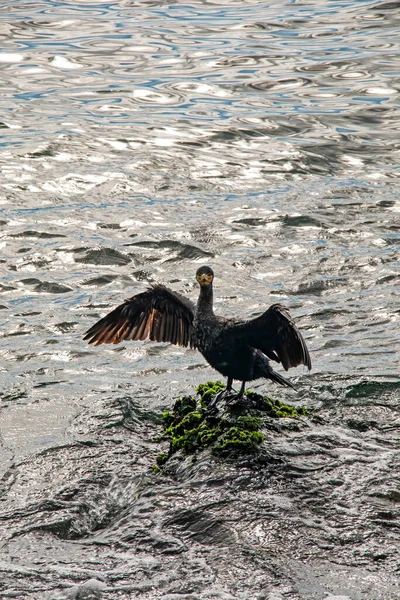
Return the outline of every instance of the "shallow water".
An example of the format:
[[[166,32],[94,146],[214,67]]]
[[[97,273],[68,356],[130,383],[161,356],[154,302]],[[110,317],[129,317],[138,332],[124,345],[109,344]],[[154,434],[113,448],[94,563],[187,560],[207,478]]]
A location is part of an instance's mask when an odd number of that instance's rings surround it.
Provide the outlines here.
[[[394,2],[271,2],[112,2],[4,2],[0,14],[1,121],[0,176],[1,441],[0,598],[118,598],[316,600],[392,600],[398,596],[399,500],[399,171],[399,4]],[[268,432],[271,460],[262,470],[248,462],[215,464],[207,457],[182,463],[166,476],[153,476],[151,466],[161,448],[159,415],[180,395],[217,376],[197,352],[149,342],[90,348],[81,340],[84,332],[99,316],[155,280],[196,298],[195,271],[200,264],[211,264],[216,274],[216,309],[220,314],[250,316],[274,301],[284,302],[296,319],[312,352],[313,370],[295,369],[289,373],[300,393],[259,381],[253,386],[283,400],[308,406],[321,420]]]

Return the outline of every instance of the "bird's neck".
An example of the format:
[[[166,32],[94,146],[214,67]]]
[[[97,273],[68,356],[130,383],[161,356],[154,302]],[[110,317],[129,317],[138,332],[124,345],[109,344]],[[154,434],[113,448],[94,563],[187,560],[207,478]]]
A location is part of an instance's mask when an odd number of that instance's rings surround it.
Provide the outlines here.
[[[211,285],[203,287],[201,286],[199,298],[197,304],[197,310],[198,314],[205,315],[214,315],[213,308],[213,290]]]

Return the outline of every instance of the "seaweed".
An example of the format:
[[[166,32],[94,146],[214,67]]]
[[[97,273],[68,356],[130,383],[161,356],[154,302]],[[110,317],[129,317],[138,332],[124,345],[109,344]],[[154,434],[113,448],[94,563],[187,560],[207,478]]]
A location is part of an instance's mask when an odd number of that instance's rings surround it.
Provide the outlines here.
[[[221,381],[209,382],[198,386],[196,390],[197,396],[185,396],[177,400],[172,410],[163,413],[164,437],[170,440],[169,454],[159,454],[153,469],[157,473],[171,456],[179,451],[185,455],[196,454],[206,449],[213,455],[217,457],[229,457],[259,453],[266,436],[260,431],[269,419],[280,419],[285,418],[296,419],[307,414],[306,409],[292,406],[251,391],[246,392],[242,400],[232,406],[223,401],[217,405],[220,409],[217,413],[207,410],[210,403],[219,392],[225,388]]]

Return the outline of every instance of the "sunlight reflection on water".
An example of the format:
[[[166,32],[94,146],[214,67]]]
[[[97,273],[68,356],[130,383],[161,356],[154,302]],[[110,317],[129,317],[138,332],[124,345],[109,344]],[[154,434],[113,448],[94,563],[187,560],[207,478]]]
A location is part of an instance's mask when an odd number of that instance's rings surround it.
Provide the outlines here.
[[[399,231],[399,12],[395,1],[266,2],[241,0],[177,3],[118,1],[53,2],[3,2],[0,14],[1,114],[0,177],[0,369],[2,376],[2,522],[7,540],[1,570],[0,594],[3,598],[49,593],[48,600],[89,595],[107,598],[211,598],[252,600],[259,593],[269,600],[320,600],[327,592],[357,600],[392,600],[395,596],[396,539],[395,480],[398,359]],[[223,315],[251,316],[273,302],[283,302],[294,315],[311,349],[314,370],[290,372],[300,391],[270,390],[286,402],[302,401],[323,420],[297,424],[280,435],[268,431],[271,455],[282,470],[249,471],[234,464],[213,464],[213,474],[206,459],[183,465],[177,478],[153,478],[151,467],[158,452],[159,416],[176,397],[192,392],[196,384],[216,376],[196,352],[149,342],[91,349],[80,340],[85,329],[124,299],[158,280],[195,299],[197,291],[193,275],[199,264],[211,263],[216,273],[216,311]],[[374,574],[373,592],[365,583]]]

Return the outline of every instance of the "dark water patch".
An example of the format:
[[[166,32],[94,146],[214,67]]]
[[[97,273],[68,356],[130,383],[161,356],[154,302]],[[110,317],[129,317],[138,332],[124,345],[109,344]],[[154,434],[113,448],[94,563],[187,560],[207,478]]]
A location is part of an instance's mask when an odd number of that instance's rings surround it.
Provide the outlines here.
[[[132,276],[137,280],[135,281],[145,281],[152,282],[155,280],[154,275],[151,271],[148,271],[140,269],[132,272]]]
[[[6,403],[6,404],[11,402],[12,403],[21,399],[25,399],[28,397],[28,393],[24,390],[19,389],[14,391],[10,391],[6,393],[2,392],[1,397],[2,402]]]
[[[377,429],[379,424],[375,421],[367,420],[363,419],[359,420],[355,419],[348,419],[346,422],[347,426],[351,429],[358,430],[356,431],[364,432],[368,431],[372,429]]]
[[[346,342],[341,339],[332,339],[322,344],[321,349],[342,348],[347,346],[345,345],[349,345],[352,343],[350,342]]]
[[[44,231],[27,230],[25,231],[13,234],[7,234],[12,238],[24,238],[28,237],[29,238],[46,239],[59,238],[63,238],[68,237],[63,234],[46,232]]]
[[[249,88],[262,91],[267,90],[275,90],[279,91],[284,90],[288,88],[294,87],[298,87],[306,85],[310,85],[313,83],[312,80],[298,77],[299,78],[283,78],[276,81],[262,81],[249,84],[248,85]]]
[[[394,200],[381,200],[376,203],[376,206],[379,208],[386,208],[390,209],[395,207],[396,205],[396,201]],[[397,228],[399,226],[393,225],[392,226]]]
[[[42,382],[38,383],[33,386],[36,389],[41,388],[45,388],[51,386],[56,386],[59,384],[67,382],[67,380],[51,380],[53,381]]]
[[[309,282],[301,283],[299,286],[297,291],[291,293],[300,294],[313,294],[317,295],[322,294],[328,290],[339,287],[344,287],[348,285],[348,277],[333,277],[331,278],[317,279]]]
[[[40,279],[29,277],[31,278],[25,278],[20,280],[20,284],[21,282],[23,285],[32,286],[30,285],[34,286],[38,285],[41,283],[42,283]]]
[[[248,217],[250,218],[246,218],[236,219],[232,223],[239,224],[250,226],[263,226],[267,223],[271,221],[272,220],[268,218],[252,217],[254,218]]]
[[[389,275],[380,279],[379,279],[375,282],[377,286],[378,285],[386,284],[390,282],[396,282],[400,280],[400,275],[398,275],[392,274],[394,275]]]
[[[7,338],[11,337],[15,337],[28,335],[32,333],[32,330],[28,329],[22,329],[18,330],[9,332],[3,334],[3,337]],[[21,328],[25,326],[20,325]]]
[[[346,394],[346,398],[362,398],[372,396],[379,396],[386,392],[392,392],[393,390],[400,389],[400,382],[396,381],[363,381],[359,383],[351,387],[351,388]]]
[[[400,8],[400,2],[385,2],[369,7],[368,6],[368,10],[380,10],[378,11],[395,10],[399,8]]]
[[[56,147],[52,144],[48,144],[47,146],[42,149],[32,152],[28,153],[25,157],[32,159],[39,159],[47,157],[53,157],[57,155],[58,151]]]
[[[137,430],[141,421],[146,421],[149,414],[139,407],[138,403],[128,396],[124,396],[113,399],[107,406],[107,410],[104,414],[104,427],[108,429],[110,428],[119,427],[132,431]]]
[[[400,491],[392,488],[391,490],[390,488],[386,490],[381,490],[379,493],[375,492],[371,493],[371,497],[376,497],[383,500],[383,501],[395,504],[400,504]]]
[[[189,537],[194,541],[200,544],[221,547],[229,547],[237,544],[237,537],[234,530],[229,528],[228,524],[223,523],[202,507],[198,509],[186,510],[178,510],[175,515],[166,520],[164,525],[172,529],[176,528],[182,532],[184,537]]]
[[[172,252],[177,256],[172,257],[168,260],[174,260],[177,258],[181,260],[188,259],[186,260],[215,256],[212,252],[204,250],[192,245],[173,240],[162,240],[158,241],[151,241],[133,242],[129,245],[141,248],[148,248],[156,250],[162,250],[166,249]]]
[[[57,323],[52,325],[52,329],[53,329],[62,333],[63,333],[74,330],[75,329],[81,325],[79,322],[75,321],[63,321],[65,322]]]
[[[21,266],[17,265],[17,270],[23,269],[24,266],[26,266],[30,265],[38,269],[41,269],[47,267],[52,262],[50,258],[46,257],[42,257],[36,259],[30,258],[25,261]]]
[[[121,229],[121,225],[117,223],[99,223],[98,226],[101,229],[106,229],[117,230]]]
[[[36,292],[41,293],[58,294],[62,294],[67,293],[73,291],[73,288],[69,286],[55,282],[49,282],[43,281],[45,282],[40,282],[35,285],[34,290]]]
[[[75,262],[79,263],[108,266],[107,265],[119,266],[126,265],[132,262],[131,258],[125,254],[123,254],[116,250],[111,248],[102,248],[100,249],[91,249],[87,251],[84,256],[80,256],[80,250],[79,255],[76,250],[74,257]]]
[[[111,283],[120,277],[118,275],[114,275],[108,274],[110,275],[104,275],[97,277],[90,278],[86,280],[85,280],[80,284],[83,286],[97,287],[101,287],[110,283]]]
[[[313,312],[313,318],[324,320],[331,319],[336,316],[345,315],[351,315],[352,311],[351,310],[339,307],[331,308],[328,307],[323,309]]]
[[[293,227],[309,227],[326,228],[326,226],[320,221],[310,216],[306,215],[292,216],[286,215],[283,219],[283,225]]]

